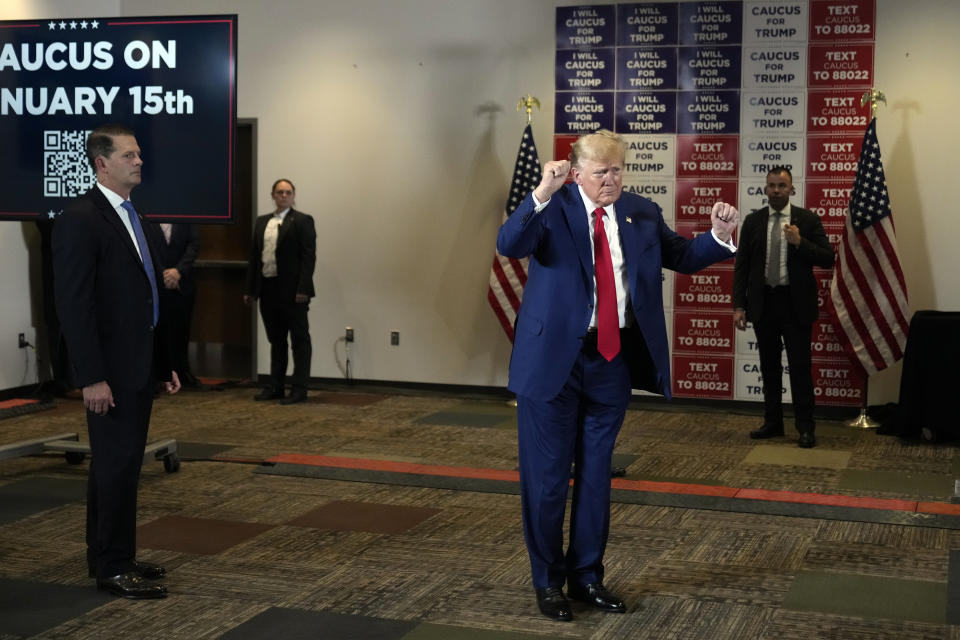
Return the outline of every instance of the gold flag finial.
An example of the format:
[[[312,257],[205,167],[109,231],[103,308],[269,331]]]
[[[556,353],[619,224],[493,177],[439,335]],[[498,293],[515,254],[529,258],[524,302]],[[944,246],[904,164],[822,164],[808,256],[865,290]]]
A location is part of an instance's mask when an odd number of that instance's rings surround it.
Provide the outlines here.
[[[541,106],[539,100],[531,95],[528,94],[520,99],[517,105],[517,111],[525,110],[527,118],[527,124],[532,124],[532,112],[534,105],[539,111]]]
[[[886,99],[884,94],[874,87],[871,90],[864,93],[861,98],[861,107],[866,105],[868,101],[871,105],[871,116],[873,120],[877,117],[878,107],[879,102],[886,104]]]

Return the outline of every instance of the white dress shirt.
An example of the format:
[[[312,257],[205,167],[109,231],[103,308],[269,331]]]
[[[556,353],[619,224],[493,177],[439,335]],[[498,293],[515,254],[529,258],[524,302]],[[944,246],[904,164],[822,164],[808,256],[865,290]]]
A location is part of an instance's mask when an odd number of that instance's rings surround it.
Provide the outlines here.
[[[264,240],[261,258],[262,260],[262,275],[269,278],[277,276],[276,250],[279,228],[290,209],[288,208],[280,212],[275,212],[272,217],[268,220],[264,233]]]
[[[105,196],[110,204],[116,212],[131,238],[132,242],[143,262],[141,251],[129,218],[127,210],[122,207],[122,203],[126,200],[122,197],[97,181],[97,186]]]

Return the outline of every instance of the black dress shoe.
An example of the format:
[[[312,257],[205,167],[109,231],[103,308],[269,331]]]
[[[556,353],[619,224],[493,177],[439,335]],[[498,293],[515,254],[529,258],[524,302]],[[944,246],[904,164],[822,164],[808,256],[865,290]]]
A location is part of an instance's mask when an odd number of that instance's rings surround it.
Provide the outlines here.
[[[624,477],[626,474],[626,468],[624,467],[615,466],[611,468],[611,478]]]
[[[139,561],[133,560],[133,572],[143,578],[154,580],[160,579],[166,575],[166,571],[164,567],[151,563],[143,561]],[[88,565],[88,575],[91,579],[96,577],[96,572],[93,566]]]
[[[287,397],[282,399],[278,404],[285,405],[289,405],[306,402],[307,398],[307,394],[306,391],[301,391],[293,390]]]
[[[166,575],[166,571],[164,567],[156,564],[143,561],[138,561],[134,560],[134,572],[145,579],[156,580],[162,578]]]
[[[573,618],[571,609],[568,601],[559,587],[548,587],[543,589],[536,589],[537,604],[542,614],[549,618],[560,621],[571,621]]]
[[[606,589],[600,582],[584,585],[574,583],[568,584],[568,595],[572,598],[586,603],[596,608],[604,611],[622,613],[626,611],[623,601],[618,597]]]
[[[259,394],[254,397],[254,401],[259,401],[278,400],[284,398],[283,389],[275,389],[267,387],[262,390]]]
[[[764,439],[776,437],[780,437],[784,435],[784,430],[782,425],[777,426],[764,423],[758,430],[751,431],[749,435],[751,439]]]
[[[97,578],[97,585],[98,589],[104,590],[114,595],[130,599],[145,599],[166,598],[168,589],[163,585],[149,582],[135,572],[129,572],[106,578]]]
[[[811,432],[801,432],[798,439],[798,446],[801,448],[813,448],[816,443],[815,435]]]

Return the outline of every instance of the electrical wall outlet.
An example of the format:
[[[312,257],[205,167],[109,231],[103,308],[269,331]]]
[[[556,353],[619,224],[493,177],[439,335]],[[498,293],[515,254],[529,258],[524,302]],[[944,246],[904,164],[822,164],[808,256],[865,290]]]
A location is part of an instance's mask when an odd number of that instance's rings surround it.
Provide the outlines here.
[[[27,342],[25,338],[25,334],[23,333],[19,333],[18,336],[18,348],[24,348],[27,346]]]
[[[353,328],[349,326],[345,328],[345,342],[354,342],[354,332]]]
[[[390,344],[393,346],[398,346],[400,337],[399,331],[391,331],[390,338]]]

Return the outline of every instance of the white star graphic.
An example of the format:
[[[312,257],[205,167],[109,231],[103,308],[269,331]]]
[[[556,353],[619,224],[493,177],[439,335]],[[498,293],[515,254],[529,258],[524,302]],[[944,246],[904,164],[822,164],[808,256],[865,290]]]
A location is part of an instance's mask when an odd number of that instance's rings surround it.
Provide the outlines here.
[[[54,21],[48,22],[49,30],[55,30],[56,28],[56,22]]]
[[[48,214],[48,219],[53,219],[56,217],[57,213],[52,210],[49,210],[47,216]]]
[[[65,30],[67,25],[67,23],[63,21],[62,20],[59,24],[59,26],[61,30]]]
[[[99,25],[98,21],[94,20],[89,24],[91,24],[91,28],[96,29],[97,29]]]
[[[84,20],[79,24],[81,25],[81,29],[87,29],[88,25],[88,21]]]
[[[70,28],[71,30],[75,30],[77,26],[77,22],[75,21],[71,21],[70,24]]]

